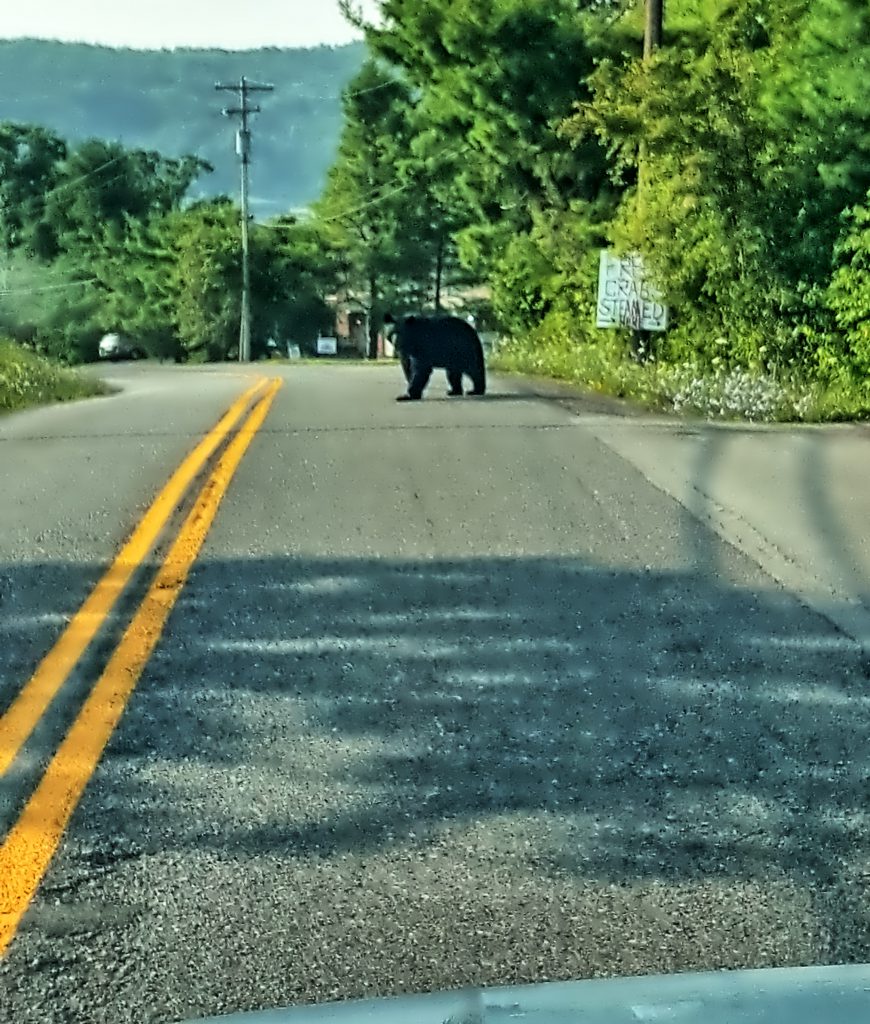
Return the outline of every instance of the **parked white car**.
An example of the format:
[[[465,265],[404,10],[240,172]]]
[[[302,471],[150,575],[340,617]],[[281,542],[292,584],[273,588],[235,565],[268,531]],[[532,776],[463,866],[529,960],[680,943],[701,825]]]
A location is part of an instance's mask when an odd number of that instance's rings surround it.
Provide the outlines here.
[[[130,340],[117,333],[110,333],[103,336],[99,343],[98,352],[99,358],[105,360],[140,359],[145,357],[145,352]]]

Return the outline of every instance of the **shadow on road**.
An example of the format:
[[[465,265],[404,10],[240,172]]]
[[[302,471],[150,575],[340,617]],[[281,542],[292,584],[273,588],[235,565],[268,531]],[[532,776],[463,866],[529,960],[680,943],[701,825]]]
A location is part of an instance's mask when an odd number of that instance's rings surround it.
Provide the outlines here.
[[[686,506],[692,514],[684,533],[684,543],[693,553],[693,566],[710,577],[717,574],[719,543],[713,530],[695,528],[697,524],[715,520],[722,511],[731,512],[762,539],[762,543],[797,568],[805,580],[834,594],[845,608],[870,610],[870,581],[867,574],[866,512],[870,509],[867,492],[856,480],[853,487],[844,464],[836,460],[840,434],[813,429],[771,432],[766,439],[788,437],[791,445],[768,449],[766,453],[766,474],[759,472],[758,465],[748,467],[748,481],[734,487],[735,500],[723,496],[723,486],[734,471],[734,438],[742,435],[760,441],[760,450],[764,452],[764,434],[750,428],[708,423],[676,433],[692,433],[697,438],[690,469],[691,488],[687,491]],[[759,505],[767,512],[759,515]],[[852,472],[859,471],[855,461]]]
[[[698,573],[618,570],[574,557],[446,560],[274,559],[199,562],[76,814],[6,967],[15,989],[19,1019],[44,1019],[30,1006],[39,978],[77,963],[76,990],[101,993],[100,976],[122,955],[131,968],[119,1011],[102,997],[88,1021],[189,1019],[221,1007],[243,1009],[292,1002],[556,977],[870,960],[870,835],[867,804],[870,703],[862,660],[850,643],[782,592],[737,590]],[[14,590],[40,567],[5,569]],[[15,646],[27,641],[24,617],[6,637]],[[54,585],[76,588],[76,571]],[[66,994],[56,1005],[74,1016]]]
[[[532,821],[535,838],[511,852],[536,870],[620,883],[640,879],[791,879],[816,893],[829,928],[832,960],[870,957],[870,920],[867,909],[867,757],[870,723],[867,681],[858,653],[828,625],[776,591],[750,594],[689,573],[626,572],[568,559],[434,561],[288,560],[199,563],[100,768],[101,785],[80,811],[75,828],[116,835],[144,851],[171,847],[316,859],[376,851],[399,843],[435,844],[443,829],[494,821]],[[184,781],[197,765],[205,769],[211,790],[232,790],[239,770],[269,781],[269,810],[241,818]],[[342,794],[316,815],[281,790],[281,784]],[[147,769],[154,761],[169,769],[155,779]]]
[[[824,554],[830,565],[834,566],[851,591],[866,607],[870,609],[870,583],[859,567],[866,564],[863,553],[856,549],[855,538],[850,538],[843,526],[842,514],[832,497],[834,471],[832,465],[833,449],[836,437],[820,432],[813,432],[806,437],[807,451],[801,462],[802,482],[802,493],[814,527],[814,536],[818,537],[824,546]],[[866,532],[860,538],[863,542],[866,538]]]

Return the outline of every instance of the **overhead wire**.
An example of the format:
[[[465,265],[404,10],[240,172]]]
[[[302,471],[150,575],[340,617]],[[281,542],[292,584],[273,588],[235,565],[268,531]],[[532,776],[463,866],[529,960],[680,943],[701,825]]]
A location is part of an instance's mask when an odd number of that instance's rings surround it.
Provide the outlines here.
[[[84,181],[120,161],[120,160],[128,154],[124,153],[116,156],[95,168],[94,168],[70,182],[64,182],[50,189],[42,195],[43,200],[52,195],[82,183]],[[104,184],[110,184],[121,176],[117,176]]]
[[[399,185],[387,192],[380,191],[390,183],[378,187],[367,199],[357,206],[328,217],[316,217],[317,222],[321,224],[334,222],[354,215],[378,204],[393,196],[416,186],[418,182],[412,180]],[[457,149],[439,154],[443,157],[453,157],[461,155],[469,148],[466,144]],[[288,228],[293,225],[277,222],[279,223],[259,223],[257,227],[276,229]]]
[[[382,186],[365,201],[358,206],[326,218],[318,218],[319,223],[331,223],[354,215],[378,204],[414,186],[416,182],[411,181],[398,185],[387,192],[381,192]],[[94,168],[70,182],[64,182],[43,193],[43,200],[61,191],[74,187],[118,162],[126,156],[125,152]],[[398,84],[396,80],[389,80],[353,92],[340,94],[341,98],[353,98],[375,92]],[[274,229],[286,228],[288,224],[276,223],[261,223],[256,226]],[[0,291],[2,295],[31,293],[30,291],[5,289]],[[333,99],[333,96],[317,96],[316,99]],[[117,176],[104,184],[109,185],[121,176]],[[48,286],[46,290],[56,286]]]
[[[63,290],[81,287],[88,284],[97,283],[99,279],[95,277],[62,284],[41,286],[37,287],[10,288],[0,289],[0,297],[19,295],[28,295],[46,292]]]

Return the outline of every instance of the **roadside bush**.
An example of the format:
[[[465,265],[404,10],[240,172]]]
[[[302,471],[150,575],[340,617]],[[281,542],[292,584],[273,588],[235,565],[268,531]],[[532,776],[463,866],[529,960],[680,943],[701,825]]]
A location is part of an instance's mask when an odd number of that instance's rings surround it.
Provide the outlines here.
[[[844,217],[845,230],[835,250],[835,269],[828,291],[828,304],[842,333],[843,362],[852,367],[858,379],[870,378],[870,192],[865,203],[847,211]]]
[[[76,399],[106,393],[106,387],[101,381],[89,378],[73,370],[57,365],[45,358],[27,350],[11,340],[0,339],[0,412],[7,412],[38,404]]]
[[[870,386],[867,381],[847,378],[829,382],[814,382],[797,373],[772,374],[724,364],[716,365],[689,360],[677,363],[637,362],[631,358],[627,334],[616,331],[599,332],[600,338],[594,342],[577,341],[578,333],[568,313],[553,313],[524,337],[501,343],[490,359],[493,369],[565,380],[614,397],[633,399],[653,409],[714,419],[743,419],[753,422],[795,421],[832,421],[870,417]]]

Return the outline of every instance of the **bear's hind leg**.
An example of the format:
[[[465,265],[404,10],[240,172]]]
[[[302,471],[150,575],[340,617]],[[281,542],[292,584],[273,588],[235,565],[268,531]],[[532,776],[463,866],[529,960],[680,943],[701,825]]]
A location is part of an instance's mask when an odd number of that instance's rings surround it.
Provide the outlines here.
[[[474,375],[472,379],[473,383],[473,388],[468,394],[476,396],[483,396],[486,392],[486,383],[485,374],[481,372]]]

